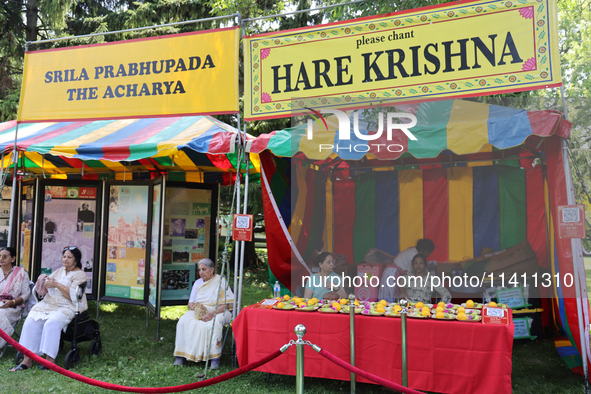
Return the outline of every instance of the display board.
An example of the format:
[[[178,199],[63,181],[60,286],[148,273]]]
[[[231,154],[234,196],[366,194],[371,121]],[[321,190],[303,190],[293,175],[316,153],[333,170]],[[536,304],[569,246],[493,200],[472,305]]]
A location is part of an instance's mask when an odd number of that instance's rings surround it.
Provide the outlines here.
[[[103,295],[109,297],[113,297],[144,302],[146,245],[148,224],[149,185],[136,185],[123,184],[121,185],[108,185],[108,226],[106,252],[106,270],[104,278],[105,285]]]
[[[20,265],[31,274],[32,250],[33,242],[34,214],[34,209],[35,183],[32,181],[22,183],[22,189],[20,213],[20,227],[19,252]],[[33,278],[36,275],[32,275]]]
[[[12,193],[12,186],[4,186],[1,191],[0,212],[0,247],[6,247],[8,240],[8,236],[10,229],[9,223],[10,221],[10,213]]]
[[[157,184],[153,186],[152,203],[152,222],[150,238],[151,239],[150,248],[150,261],[148,277],[149,283],[148,303],[155,308],[157,307],[158,292],[158,275],[160,271],[161,231],[162,220],[161,219],[162,192],[163,186],[162,184]],[[145,275],[144,267],[139,267],[139,271],[138,276]]]
[[[80,250],[82,256],[81,265],[88,278],[86,293],[90,295],[93,291],[95,264],[95,257],[96,231],[99,219],[97,207],[98,186],[72,186],[68,184],[56,185],[43,185],[44,195],[41,251],[41,273],[49,274],[62,267],[62,255],[64,247],[75,246]]]
[[[167,184],[165,195],[165,204],[162,253],[163,272],[162,279],[162,301],[182,300],[186,302],[190,298],[191,284],[196,278],[196,265],[202,258],[210,258],[215,260],[215,232],[211,224],[217,216],[217,186],[208,185],[201,188],[187,188],[186,184]],[[188,273],[188,280],[184,280]]]
[[[162,277],[162,300],[188,300],[190,296],[191,285],[194,281],[197,263],[192,264],[168,264],[163,266]]]

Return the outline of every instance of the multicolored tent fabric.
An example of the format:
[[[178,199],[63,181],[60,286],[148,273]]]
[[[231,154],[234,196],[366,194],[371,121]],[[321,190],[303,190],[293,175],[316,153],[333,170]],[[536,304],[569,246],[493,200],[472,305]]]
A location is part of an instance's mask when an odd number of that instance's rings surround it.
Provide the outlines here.
[[[26,173],[41,174],[51,178],[118,179],[148,179],[155,173],[167,172],[170,180],[177,180],[197,182],[217,182],[229,185],[235,177],[237,160],[235,148],[238,137],[238,130],[209,116],[175,117],[71,122],[27,123],[18,125],[17,149],[21,154],[19,165]],[[13,150],[16,130],[16,121],[0,123],[0,149],[5,153]],[[4,167],[10,165],[10,155],[4,154]],[[250,172],[257,173],[256,169],[251,165]]]
[[[328,131],[319,123],[313,123],[313,141],[308,140],[306,132],[306,124],[260,136],[250,143],[250,152],[259,153],[267,150],[280,157],[291,157],[300,151],[306,158],[318,161],[326,160],[337,155],[342,160],[361,160],[362,158],[388,160],[413,157],[419,159],[438,157],[441,153],[461,155],[502,150],[522,145],[526,141],[537,144],[541,138],[557,135],[568,138],[569,130],[568,122],[561,121],[561,114],[555,110],[529,111],[460,100],[449,100],[396,106],[396,112],[404,112],[416,115],[417,125],[411,129],[417,140],[410,140],[401,130],[394,130],[392,140],[388,141],[385,131],[380,138],[369,143],[360,139],[352,133],[350,140],[338,140],[337,136],[338,124],[334,116],[327,117]],[[391,143],[400,144],[405,149],[401,152],[389,151],[384,147]],[[367,145],[369,151],[350,149],[359,144]],[[332,150],[326,149],[319,150],[319,144],[333,145]]]
[[[454,103],[417,104],[417,118],[426,120],[431,110],[439,121],[423,121],[422,128],[415,134],[420,141],[427,136],[432,143],[424,142],[423,146],[408,144],[408,153],[389,156],[373,154],[350,156],[347,150],[316,157],[301,132],[296,132],[293,140],[288,139],[292,130],[282,130],[271,135],[259,137],[250,143],[251,152],[261,153],[261,168],[269,260],[272,272],[282,283],[292,289],[308,272],[312,253],[322,248],[345,256],[349,263],[360,263],[369,248],[377,248],[394,255],[415,244],[419,238],[431,238],[437,247],[428,260],[457,261],[480,255],[484,247],[501,250],[528,240],[536,255],[541,268],[561,277],[575,274],[570,240],[557,237],[557,206],[567,205],[565,166],[562,156],[562,139],[569,136],[571,124],[554,111],[529,112],[472,103]],[[553,311],[556,324],[568,342],[560,342],[561,353],[573,370],[581,367],[580,351],[589,347],[580,343],[576,293],[574,286],[542,289],[542,297],[554,297],[544,308]],[[589,327],[589,314],[584,269],[580,276],[583,327]],[[464,120],[470,127],[452,122],[451,118]],[[454,110],[467,107],[469,113],[464,116]],[[478,119],[469,122],[472,114],[486,114]],[[441,121],[442,108],[452,109]]]

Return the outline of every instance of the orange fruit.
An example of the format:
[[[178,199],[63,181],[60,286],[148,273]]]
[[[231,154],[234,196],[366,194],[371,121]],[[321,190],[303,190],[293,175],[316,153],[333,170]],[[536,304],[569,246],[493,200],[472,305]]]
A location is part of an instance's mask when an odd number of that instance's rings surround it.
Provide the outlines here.
[[[488,306],[491,307],[497,307],[497,304],[494,302],[489,302]]]
[[[348,300],[344,298],[339,301],[341,305],[344,305],[348,303]]]
[[[474,301],[472,300],[468,300],[466,303],[466,307],[471,308],[475,307],[474,306]]]
[[[444,313],[442,311],[438,311],[436,314],[436,318],[440,318],[440,319],[444,318]]]
[[[381,305],[377,307],[376,310],[376,311],[381,313],[385,312],[385,308]]]
[[[443,302],[440,302],[437,304],[438,306],[439,307],[445,308],[446,306],[447,305]]]
[[[466,314],[462,312],[457,315],[457,319],[460,320],[465,320],[467,319],[467,315]]]
[[[280,301],[277,305],[278,310],[279,309],[282,309],[284,306],[285,305],[281,302]]]
[[[460,313],[465,313],[465,308],[460,306],[457,311],[458,315]]]
[[[310,299],[308,302],[308,305],[313,306],[316,302],[315,303],[314,299]]]
[[[430,313],[429,310],[422,310],[421,312],[421,316],[429,316]]]
[[[444,309],[445,308],[441,306],[437,306],[436,311],[436,312],[440,312],[443,313]]]
[[[418,309],[423,307],[424,305],[424,303],[423,302],[419,302],[415,305],[415,309],[416,308]]]
[[[290,296],[286,294],[286,296],[285,294],[283,298],[285,301],[289,301],[291,297]]]

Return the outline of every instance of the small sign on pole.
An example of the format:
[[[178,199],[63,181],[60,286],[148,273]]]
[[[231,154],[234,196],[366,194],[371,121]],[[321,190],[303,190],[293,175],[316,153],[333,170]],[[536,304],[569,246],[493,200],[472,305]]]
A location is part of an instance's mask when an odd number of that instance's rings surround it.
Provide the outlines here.
[[[252,241],[253,237],[253,215],[249,214],[234,214],[233,223],[233,237],[234,241]]]
[[[568,205],[564,206],[558,206],[559,238],[586,238],[585,213],[584,205]]]

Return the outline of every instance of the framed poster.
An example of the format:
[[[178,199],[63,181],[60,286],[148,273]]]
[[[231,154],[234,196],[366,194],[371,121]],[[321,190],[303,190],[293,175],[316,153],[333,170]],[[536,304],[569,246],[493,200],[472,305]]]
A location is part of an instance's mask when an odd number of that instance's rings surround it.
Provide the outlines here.
[[[184,300],[185,304],[189,300],[192,283],[193,283],[196,271],[196,264],[171,264],[163,266],[162,277],[162,300]]]
[[[148,306],[158,318],[160,315],[159,301],[160,297],[159,290],[160,286],[159,281],[161,277],[162,228],[163,195],[165,187],[165,179],[162,177],[153,182],[151,210],[150,247],[150,252],[148,272],[143,272],[148,281],[148,295],[147,300]]]
[[[147,255],[146,251],[148,228],[148,211],[151,194],[149,184],[124,182],[119,184],[109,183],[106,189],[105,197],[107,200],[108,212],[104,212],[107,217],[107,238],[103,254],[106,258],[106,267],[102,274],[101,300],[112,300],[118,302],[145,304],[145,271]]]
[[[8,236],[10,229],[10,217],[12,197],[12,186],[6,185],[0,191],[1,195],[0,206],[0,247],[4,247],[8,246]]]
[[[218,209],[218,185],[196,184],[173,182],[167,182],[164,196],[165,200],[163,220],[162,249],[162,305],[176,305],[186,303],[189,299],[191,288],[179,287],[171,288],[170,284],[165,283],[166,277],[164,273],[181,270],[191,275],[189,281],[191,285],[197,277],[196,265],[202,258],[209,258],[215,261],[217,253],[216,247],[217,243],[216,228]]]
[[[40,241],[40,258],[36,259],[40,265],[40,273],[49,274],[62,267],[62,257],[63,247],[74,246],[80,250],[82,256],[81,265],[88,278],[86,290],[87,295],[92,299],[96,297],[96,282],[98,271],[98,251],[100,229],[101,205],[97,197],[101,195],[102,183],[90,181],[76,182],[59,180],[41,180],[40,187],[43,196],[40,200],[42,222],[40,222],[40,231],[42,235]]]
[[[18,252],[20,264],[30,275],[34,281],[39,274],[32,265],[34,249],[34,235],[36,218],[35,211],[35,191],[37,187],[37,180],[21,181],[20,200],[19,236],[17,254]]]

